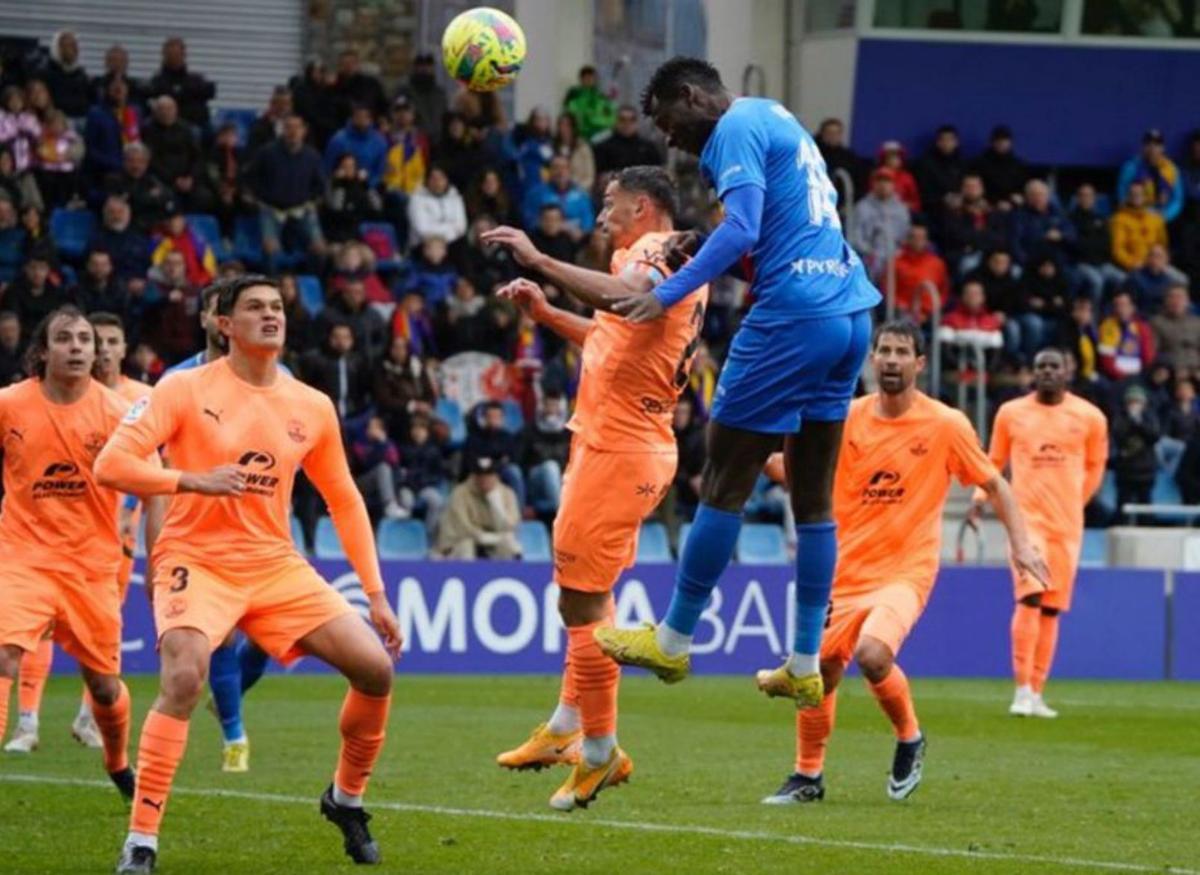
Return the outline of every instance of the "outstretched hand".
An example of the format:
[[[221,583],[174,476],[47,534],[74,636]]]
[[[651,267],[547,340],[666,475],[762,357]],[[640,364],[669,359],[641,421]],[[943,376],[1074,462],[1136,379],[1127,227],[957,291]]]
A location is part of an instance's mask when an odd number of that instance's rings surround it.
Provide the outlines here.
[[[510,301],[524,313],[528,315],[536,321],[544,313],[548,305],[545,293],[541,286],[531,280],[520,278],[508,283],[496,291],[496,296],[502,300]]]
[[[510,250],[516,262],[524,267],[531,267],[540,255],[539,251],[534,245],[526,233],[516,228],[503,225],[480,234],[480,240],[484,243],[504,246]]]

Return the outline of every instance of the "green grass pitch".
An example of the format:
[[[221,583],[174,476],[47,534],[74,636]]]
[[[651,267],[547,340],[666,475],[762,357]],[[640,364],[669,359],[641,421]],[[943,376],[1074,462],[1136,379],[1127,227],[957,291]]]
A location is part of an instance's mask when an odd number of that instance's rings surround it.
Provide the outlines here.
[[[1047,698],[1063,712],[1056,722],[1006,717],[1007,683],[913,679],[918,712],[930,741],[924,785],[906,803],[890,803],[883,791],[893,743],[890,728],[857,678],[846,679],[826,772],[828,798],[816,805],[769,808],[758,803],[791,770],[794,716],[788,704],[761,699],[749,678],[696,678],[671,689],[638,674],[624,679],[619,737],[636,764],[631,784],[602,793],[589,810],[557,815],[546,802],[566,771],[509,774],[492,764],[495,753],[521,740],[555,703],[557,680],[549,677],[431,677],[399,675],[386,751],[372,781],[367,803],[384,856],[383,871],[414,873],[873,873],[1199,872],[1200,685],[1054,682]],[[219,731],[211,715],[199,709],[161,837],[160,873],[299,873],[349,871],[336,829],[318,818],[317,799],[332,773],[337,743],[336,720],[344,683],[333,677],[269,676],[247,697],[246,722],[252,745],[251,773],[231,776],[219,772]],[[57,676],[47,688],[39,751],[29,756],[0,754],[0,872],[111,872],[126,828],[125,808],[102,774],[99,754],[79,748],[68,735],[80,685]],[[154,691],[154,678],[132,678],[136,734]]]

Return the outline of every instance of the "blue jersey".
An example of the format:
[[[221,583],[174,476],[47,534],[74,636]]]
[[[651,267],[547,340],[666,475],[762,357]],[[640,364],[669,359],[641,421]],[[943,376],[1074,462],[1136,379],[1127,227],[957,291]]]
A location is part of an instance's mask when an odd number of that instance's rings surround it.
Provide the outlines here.
[[[162,378],[176,372],[193,369],[208,364],[207,351],[203,350],[198,353],[168,368],[163,372]],[[278,367],[283,372],[289,376],[294,376],[288,367],[280,363]]]
[[[882,298],[867,277],[861,261],[844,238],[836,208],[838,199],[816,144],[792,114],[776,101],[758,98],[738,98],[718,122],[701,155],[701,170],[722,200],[731,189],[754,184],[765,193],[759,237],[751,253],[754,270],[752,289],[755,301],[744,322],[763,326],[856,313],[876,306]]]

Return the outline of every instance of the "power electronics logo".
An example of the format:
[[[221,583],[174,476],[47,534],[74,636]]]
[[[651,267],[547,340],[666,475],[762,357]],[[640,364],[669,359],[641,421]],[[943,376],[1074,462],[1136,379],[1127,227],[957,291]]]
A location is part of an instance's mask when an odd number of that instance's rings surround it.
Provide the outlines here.
[[[36,500],[52,498],[57,499],[76,499],[83,496],[87,488],[87,480],[81,477],[78,466],[69,461],[60,461],[49,464],[40,478],[34,481],[32,489],[33,498]]]
[[[270,497],[274,496],[279,483],[279,477],[271,474],[267,473],[276,467],[276,459],[270,452],[257,450],[250,450],[243,453],[238,460],[237,464],[246,470],[245,479],[245,492]]]
[[[904,487],[900,485],[901,477],[898,472],[881,469],[874,472],[862,492],[862,502],[866,505],[896,504],[902,501],[906,491]]]
[[[1039,467],[1060,466],[1066,462],[1066,453],[1060,445],[1050,442],[1046,442],[1040,444],[1033,456],[1033,461],[1034,465]]]

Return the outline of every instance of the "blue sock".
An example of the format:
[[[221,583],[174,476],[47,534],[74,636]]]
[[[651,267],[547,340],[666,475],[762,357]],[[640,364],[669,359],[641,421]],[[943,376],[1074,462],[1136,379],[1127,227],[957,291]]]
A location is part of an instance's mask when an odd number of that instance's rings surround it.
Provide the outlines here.
[[[836,525],[831,521],[797,525],[795,626],[792,652],[814,655],[819,653],[831,590],[837,554]]]
[[[241,676],[236,645],[218,647],[211,655],[209,681],[225,741],[235,741],[244,737],[244,729],[241,717]]]
[[[269,659],[268,655],[248,638],[244,638],[237,644],[237,650],[240,669],[240,689],[243,694],[256,684],[266,670]]]
[[[671,629],[684,635],[691,636],[719,578],[731,560],[741,526],[741,513],[728,513],[701,503],[698,508],[679,563],[675,588],[664,622]]]

